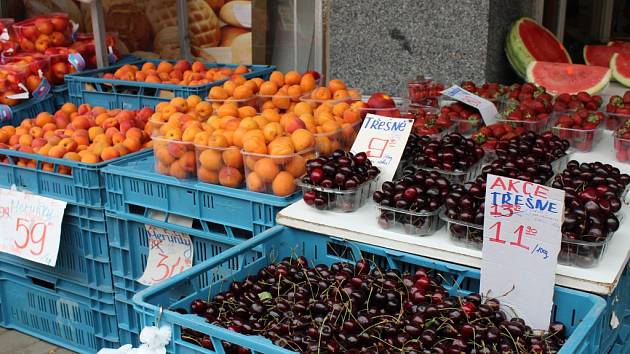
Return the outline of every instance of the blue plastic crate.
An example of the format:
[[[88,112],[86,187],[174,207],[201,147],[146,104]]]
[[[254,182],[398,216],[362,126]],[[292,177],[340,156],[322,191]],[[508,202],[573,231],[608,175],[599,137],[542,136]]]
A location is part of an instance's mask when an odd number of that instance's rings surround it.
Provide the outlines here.
[[[105,177],[107,193],[107,201],[106,210],[123,215],[131,214],[143,216],[148,216],[151,211],[160,211],[167,215],[174,214],[195,219],[199,227],[190,231],[202,230],[208,233],[222,234],[232,238],[246,239],[266,230],[275,225],[275,216],[281,209],[299,200],[301,194],[297,193],[287,197],[279,197],[271,195],[192,181],[180,181],[173,177],[162,175],[154,172],[154,161],[152,155],[143,155],[113,164],[103,170]]]
[[[170,230],[188,233],[193,243],[193,264],[198,264],[220,254],[242,241],[232,238],[228,238],[221,234],[209,233],[202,229],[193,229],[136,215],[121,215],[107,213],[107,228],[109,236],[109,245],[114,285],[116,297],[116,306],[120,331],[121,343],[138,344],[138,336],[140,332],[139,317],[133,310],[132,299],[135,293],[147,287],[135,281],[143,275],[146,266],[149,250],[147,233],[145,228],[147,224]],[[193,222],[193,227],[200,224]]]
[[[36,117],[38,113],[45,111],[51,113],[55,112],[54,98],[52,94],[50,94],[40,100],[32,99],[11,107],[12,117],[10,120],[2,120],[0,117],[0,126],[11,125],[18,126],[24,119]]]
[[[110,163],[123,160],[137,156],[152,154],[151,150],[140,151],[117,159],[95,164],[89,164],[63,159],[58,159],[36,154],[32,154],[6,149],[0,149],[0,188],[8,188],[14,185],[19,189],[43,196],[61,200],[83,206],[103,208],[106,200],[104,179],[101,173],[102,168]],[[36,167],[32,168],[18,165],[20,159],[36,161]],[[58,172],[60,166],[70,167],[71,175],[62,174]],[[54,171],[49,172],[42,169],[45,163],[54,163]],[[6,163],[2,162],[5,157],[9,159]]]
[[[104,291],[113,292],[113,283],[112,279],[104,209],[79,206],[72,204],[67,204],[62,224],[60,246],[57,261],[54,267],[48,266],[5,253],[0,252],[0,262],[7,263],[23,268],[27,271],[34,270],[58,278],[75,282],[84,286]]]
[[[174,97],[187,97],[193,95],[206,97],[211,87],[223,84],[225,80],[219,80],[207,84],[195,86],[187,86],[170,84],[152,83],[107,79],[101,78],[104,73],[112,73],[125,64],[119,64],[101,69],[90,70],[65,76],[69,91],[69,97],[72,102],[78,105],[84,103],[101,106],[111,109],[117,108],[128,109],[137,109],[145,107],[155,107],[158,103],[167,101]],[[242,76],[249,78],[261,77],[266,79],[275,70],[275,66],[261,65],[249,65],[250,72]],[[206,64],[206,68],[217,67],[237,67],[237,64]],[[143,60],[130,63],[139,67],[146,62],[152,62],[157,65],[161,60]]]
[[[92,354],[102,348],[119,346],[116,316],[113,293],[100,291],[34,272],[26,273],[18,267],[12,267],[4,264],[0,271],[0,326],[13,329],[80,353]]]
[[[51,92],[53,96],[55,109],[59,109],[62,105],[68,102],[69,102],[68,88],[67,84],[64,83],[64,84],[52,86]]]
[[[440,272],[443,283],[452,295],[460,295],[479,290],[479,270],[405,253],[359,243],[351,242],[319,234],[278,226],[254,238],[236,246],[216,257],[160,284],[141,291],[133,299],[135,309],[140,314],[143,325],[154,325],[161,308],[165,309],[160,316],[160,325],[172,325],[172,339],[166,350],[170,353],[215,353],[181,339],[182,328],[189,328],[211,336],[215,349],[221,346],[221,340],[251,349],[255,353],[294,353],[273,345],[271,341],[261,337],[244,335],[207,323],[204,318],[194,315],[183,315],[168,309],[188,308],[192,300],[199,298],[205,299],[227,289],[233,280],[242,281],[248,276],[257,274],[260,269],[285,257],[303,256],[316,264],[329,264],[340,261],[354,261],[364,258],[383,268],[397,269],[404,272],[414,272],[419,266]],[[553,319],[565,323],[570,336],[559,353],[598,353],[601,336],[602,315],[606,305],[603,299],[594,295],[556,286],[554,293]]]
[[[630,262],[625,267],[623,272],[616,287],[611,295],[605,298],[607,302],[607,306],[604,315],[604,327],[602,337],[602,353],[619,353],[630,352]],[[612,324],[613,314],[619,322],[618,326],[613,328]]]

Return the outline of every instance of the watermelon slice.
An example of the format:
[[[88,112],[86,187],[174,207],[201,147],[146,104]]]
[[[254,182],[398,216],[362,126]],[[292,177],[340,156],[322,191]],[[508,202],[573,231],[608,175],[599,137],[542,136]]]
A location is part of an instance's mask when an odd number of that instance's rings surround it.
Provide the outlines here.
[[[539,86],[545,87],[548,92],[554,95],[558,95],[562,93],[576,94],[582,90],[592,95],[604,89],[610,80],[611,74],[611,70],[607,67],[593,66],[577,64],[556,63],[548,62],[531,62],[527,69],[527,80]]]
[[[509,61],[513,68],[521,77],[525,78],[528,65],[534,61],[556,62],[563,63],[572,63],[571,59],[563,45],[556,38],[550,31],[540,25],[532,19],[524,17],[516,21],[512,26],[506,40],[505,51]]]
[[[610,63],[613,78],[625,86],[630,88],[630,54],[622,53],[615,53],[612,57]]]
[[[609,66],[611,58],[614,53],[630,53],[630,46],[619,46],[597,45],[585,45],[583,49],[583,54],[585,62],[588,65],[607,67]]]

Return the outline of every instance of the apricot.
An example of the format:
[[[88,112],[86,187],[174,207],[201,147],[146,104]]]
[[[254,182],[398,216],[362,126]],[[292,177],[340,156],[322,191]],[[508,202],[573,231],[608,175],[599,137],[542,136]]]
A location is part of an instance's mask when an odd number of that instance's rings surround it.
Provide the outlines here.
[[[192,142],[197,134],[201,132],[202,132],[200,126],[191,126],[187,128],[183,131],[182,137],[182,141],[187,142]]]
[[[315,141],[313,133],[305,129],[296,129],[291,135],[291,141],[296,151],[302,151],[307,149],[315,145]]]
[[[287,90],[281,89],[273,95],[271,101],[276,108],[287,110],[290,107],[291,99]]]
[[[167,166],[171,164],[175,161],[175,157],[171,155],[167,148],[164,146],[160,146],[158,147],[154,147],[154,152],[156,160]]]
[[[219,170],[223,166],[222,155],[221,150],[211,149],[206,149],[199,154],[199,162],[201,167],[211,170]]]
[[[302,175],[306,173],[306,160],[303,156],[299,155],[295,155],[295,156],[285,163],[284,168],[285,171],[291,174],[294,178],[298,178],[302,176]]]
[[[272,158],[264,157],[266,158],[261,158],[256,161],[254,165],[254,170],[259,177],[263,180],[261,181],[268,183],[272,182],[275,177],[280,171],[279,167]]]
[[[183,169],[187,172],[191,173],[195,173],[196,171],[197,164],[196,163],[196,159],[194,151],[188,151],[181,156],[177,163],[179,163]]]
[[[252,117],[256,116],[257,113],[255,108],[251,106],[243,106],[238,108],[238,116],[241,118]]]
[[[246,185],[248,190],[256,192],[264,192],[265,190],[265,184],[261,177],[255,172],[251,172],[247,175],[246,180]]]
[[[276,109],[264,109],[262,113],[261,112],[261,116],[267,119],[268,121],[273,122],[279,122],[281,117]]]
[[[68,152],[62,147],[57,145],[50,148],[48,152],[48,156],[55,158],[61,158]]]
[[[279,87],[283,86],[285,83],[284,75],[282,72],[278,71],[275,71],[271,73],[269,80],[273,82]]]
[[[329,81],[327,86],[331,93],[335,94],[334,93],[339,90],[345,90],[347,87],[345,83],[341,80],[335,79]]]
[[[221,168],[219,172],[219,183],[224,186],[228,187],[233,188],[239,187],[243,179],[243,175],[238,169],[226,166]]]
[[[244,85],[242,85],[235,88],[234,89],[232,95],[235,99],[246,99],[251,97],[255,94],[254,93],[250,86]]]
[[[209,94],[209,98],[223,100],[228,98],[229,96],[228,92],[222,87],[220,86],[215,86],[210,89]]]
[[[303,114],[312,114],[313,112],[312,106],[309,103],[305,102],[297,102],[293,108],[293,113],[294,113],[298,116],[299,116]]]
[[[214,133],[216,134],[212,134],[208,139],[207,144],[208,147],[222,148],[230,146],[229,145],[227,139],[224,134],[218,133]]]
[[[218,108],[216,114],[220,117],[230,116],[234,117],[238,117],[239,113],[237,105],[233,103],[225,103]]]
[[[185,179],[189,178],[189,174],[183,167],[181,164],[176,162],[172,164],[169,167],[168,175],[172,176],[179,179]]]
[[[301,87],[303,92],[309,92],[313,90],[317,85],[317,83],[313,75],[309,73],[305,73],[302,77],[299,83]]]
[[[109,146],[103,149],[100,156],[103,161],[106,161],[120,157],[120,153],[119,150],[114,147]]]
[[[194,106],[194,110],[196,114],[202,118],[207,118],[212,114],[213,110],[213,109],[210,103],[205,101],[203,101],[198,103]]]
[[[266,142],[269,143],[284,133],[284,130],[280,124],[276,122],[270,122],[264,126],[263,131],[264,137]]]
[[[278,90],[278,85],[273,81],[266,81],[260,85],[259,92],[260,95],[271,95],[275,94]]]
[[[311,95],[311,99],[318,100],[329,100],[333,97],[331,92],[328,88],[324,87],[319,87],[312,91]]]
[[[229,148],[224,150],[222,154],[222,159],[226,166],[238,169],[242,169],[243,165],[243,158],[241,154],[239,149],[235,148]]]
[[[286,196],[292,194],[296,191],[296,186],[294,182],[294,176],[288,172],[284,171],[277,174],[272,183],[272,190],[274,195],[281,196]]]
[[[246,130],[258,129],[259,127],[255,120],[253,118],[249,117],[248,117],[246,118],[245,118],[240,121],[239,128],[242,128]]]
[[[197,170],[197,178],[204,183],[217,184],[219,183],[219,177],[218,170],[211,170],[204,167],[199,167]]]
[[[20,135],[18,139],[18,144],[22,146],[30,146],[33,141],[33,137],[32,136],[28,134],[23,134],[25,135]]]
[[[288,88],[287,93],[290,97],[293,102],[298,102],[303,93],[300,86],[298,85],[293,85]]]
[[[140,140],[136,138],[132,137],[127,137],[122,143],[123,145],[130,153],[140,151],[138,150],[142,149],[142,144]]]
[[[281,156],[286,155],[290,155],[295,152],[295,148],[291,140],[291,138],[287,137],[279,137],[271,141],[268,145],[268,153],[271,155]]]
[[[74,161],[81,161],[81,157],[78,153],[74,152],[67,152],[63,157],[64,159],[68,159]]]

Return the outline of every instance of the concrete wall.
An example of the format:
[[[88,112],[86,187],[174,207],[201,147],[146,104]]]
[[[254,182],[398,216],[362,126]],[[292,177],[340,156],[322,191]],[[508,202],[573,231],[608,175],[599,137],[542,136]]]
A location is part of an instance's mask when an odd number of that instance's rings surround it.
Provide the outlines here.
[[[359,1],[337,0],[327,0],[326,5],[328,10],[327,27],[328,51],[328,72],[331,77],[345,79],[351,86],[361,88],[365,92],[386,91],[395,95],[406,95],[406,84],[409,79],[419,74],[431,74],[451,83],[464,79],[477,82],[492,81],[511,81],[515,79],[503,52],[503,45],[506,30],[514,19],[530,13],[532,0],[517,1],[507,0],[363,0]]]

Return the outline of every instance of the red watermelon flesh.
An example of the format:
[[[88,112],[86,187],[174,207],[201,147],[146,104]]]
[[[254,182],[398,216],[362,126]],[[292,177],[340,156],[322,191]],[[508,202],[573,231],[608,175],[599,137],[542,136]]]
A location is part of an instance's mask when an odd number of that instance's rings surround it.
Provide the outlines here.
[[[519,26],[519,32],[520,38],[525,45],[532,56],[538,61],[565,63],[570,63],[570,59],[566,52],[558,42],[558,40],[547,30],[534,21],[526,18]]]
[[[618,53],[630,54],[630,46],[619,46],[597,45],[585,45],[583,50],[584,60],[587,65],[600,66],[606,67],[609,66],[610,60],[613,54]]]
[[[602,90],[608,84],[611,74],[611,70],[607,67],[592,66],[577,64],[554,63],[548,62],[533,62],[529,64],[527,72],[527,81],[534,83],[538,86],[545,87],[548,92],[553,95],[558,95],[563,93],[576,94],[582,90],[592,95]]]
[[[630,42],[622,41],[611,41],[606,45],[610,46],[623,47],[630,47]]]

